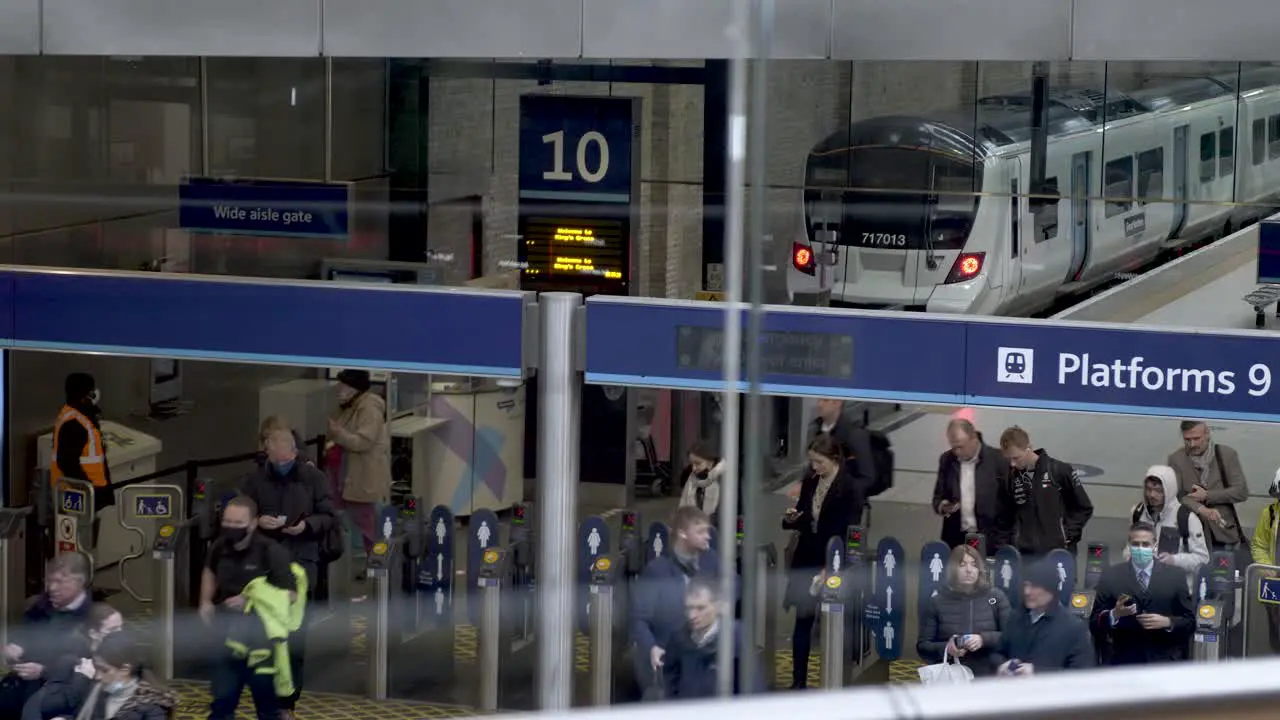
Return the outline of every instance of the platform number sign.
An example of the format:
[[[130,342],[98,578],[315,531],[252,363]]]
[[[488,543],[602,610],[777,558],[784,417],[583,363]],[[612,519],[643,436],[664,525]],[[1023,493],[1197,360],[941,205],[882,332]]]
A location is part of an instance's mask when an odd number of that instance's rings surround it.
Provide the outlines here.
[[[608,176],[610,157],[608,139],[601,133],[595,130],[589,130],[578,137],[574,154],[576,177],[588,183],[599,183]],[[542,136],[543,144],[550,145],[551,161],[551,168],[542,172],[542,178],[547,181],[558,182],[572,181],[576,178],[574,172],[566,170],[565,130],[558,130]],[[589,162],[594,159],[594,170]],[[594,153],[593,159],[588,157]]]

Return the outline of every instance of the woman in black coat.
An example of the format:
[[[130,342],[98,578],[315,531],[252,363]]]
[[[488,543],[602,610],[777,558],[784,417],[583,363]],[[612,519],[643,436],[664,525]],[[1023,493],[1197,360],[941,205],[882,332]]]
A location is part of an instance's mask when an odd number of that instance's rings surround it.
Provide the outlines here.
[[[929,601],[923,614],[916,651],[924,662],[934,664],[942,662],[944,651],[967,667],[978,677],[992,675],[1006,659],[998,651],[1011,611],[1010,603],[1002,591],[992,587],[984,558],[975,548],[963,544],[953,548],[946,566],[946,582]]]
[[[846,466],[839,444],[828,435],[823,434],[814,439],[808,447],[810,470],[803,479],[796,505],[785,512],[782,521],[783,528],[796,532],[790,560],[790,576],[785,603],[795,607],[796,617],[792,640],[793,658],[793,690],[807,687],[807,669],[817,608],[816,598],[811,591],[814,576],[821,573],[825,564],[826,545],[832,537],[843,539],[849,526],[860,523],[865,502]]]

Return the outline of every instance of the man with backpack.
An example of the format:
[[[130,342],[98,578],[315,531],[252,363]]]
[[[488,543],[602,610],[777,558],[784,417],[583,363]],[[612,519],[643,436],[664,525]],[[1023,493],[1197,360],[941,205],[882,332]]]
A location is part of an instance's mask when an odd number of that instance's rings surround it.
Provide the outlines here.
[[[823,398],[817,401],[818,414],[810,423],[806,445],[822,434],[830,435],[838,444],[845,458],[846,468],[865,498],[874,497],[893,486],[894,456],[889,440],[883,433],[867,429],[846,414],[844,400]]]
[[[1178,500],[1178,483],[1175,471],[1167,465],[1154,465],[1147,470],[1144,482],[1143,500],[1133,508],[1131,519],[1133,524],[1147,523],[1156,529],[1158,542],[1156,561],[1162,564],[1179,568],[1186,574],[1189,592],[1196,598],[1196,586],[1199,569],[1211,559],[1202,522],[1189,508]],[[1177,532],[1177,544],[1175,553],[1172,541],[1167,539],[1173,532]]]

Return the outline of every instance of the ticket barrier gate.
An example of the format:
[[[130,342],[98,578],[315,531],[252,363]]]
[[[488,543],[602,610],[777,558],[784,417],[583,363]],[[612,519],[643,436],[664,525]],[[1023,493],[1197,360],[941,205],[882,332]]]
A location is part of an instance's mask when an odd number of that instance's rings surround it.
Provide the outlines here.
[[[592,705],[604,707],[611,704],[613,691],[615,614],[614,580],[616,569],[614,559],[606,555],[598,557],[592,566],[589,587],[589,597],[590,683],[590,701]]]
[[[1242,600],[1241,635],[1241,651],[1244,658],[1271,656],[1280,636],[1280,566],[1253,563],[1244,572],[1248,596]]]
[[[177,636],[175,623],[176,619],[177,585],[176,558],[180,548],[188,541],[188,535],[193,527],[198,527],[199,517],[192,517],[177,523],[164,524],[159,527],[152,542],[151,550],[158,567],[154,608],[156,619],[156,633],[153,639],[152,650],[154,671],[162,680],[172,680],[176,675],[176,669],[174,652]]]
[[[483,551],[481,567],[477,571],[477,582],[480,593],[480,615],[478,633],[479,696],[477,707],[481,712],[495,712],[499,709],[503,659],[509,654],[511,645],[511,634],[502,622],[502,594],[505,580],[509,581],[508,553],[506,549],[490,548]]]
[[[1219,601],[1209,601],[1198,604],[1192,643],[1192,659],[1196,661],[1211,662],[1219,662],[1222,658],[1222,643],[1225,614],[1223,610],[1223,603]]]
[[[845,586],[845,570],[840,559],[844,556],[843,543],[837,538],[833,538],[828,542],[825,578],[819,590],[819,601],[822,663],[821,686],[825,690],[843,688],[845,677],[846,631],[846,602],[849,596],[848,590]]]
[[[509,622],[512,634],[512,652],[518,652],[532,644],[535,636],[536,618],[536,594],[534,570],[534,551],[532,545],[532,534],[528,525],[528,506],[521,504],[513,507],[508,533],[509,557],[511,568],[511,583],[507,594],[510,601]]]
[[[0,604],[0,648],[9,645],[9,622],[11,615],[7,606],[12,591],[10,584],[12,576],[11,565],[11,544],[23,540],[27,517],[34,511],[30,506],[21,508],[0,508]]]
[[[157,633],[153,636],[151,646],[155,671],[162,679],[169,680],[175,676],[175,607],[178,589],[177,578],[182,569],[177,566],[179,556],[185,557],[184,549],[190,527],[199,527],[202,516],[187,517],[184,490],[177,485],[141,483],[116,489],[116,502],[119,509],[121,527],[136,534],[141,541],[141,548],[123,556],[117,567],[121,588],[136,601],[150,605],[157,619]],[[153,580],[149,597],[141,589],[142,581],[130,571],[139,567],[142,576],[150,576]],[[149,558],[155,562],[149,567],[139,565],[139,561]]]

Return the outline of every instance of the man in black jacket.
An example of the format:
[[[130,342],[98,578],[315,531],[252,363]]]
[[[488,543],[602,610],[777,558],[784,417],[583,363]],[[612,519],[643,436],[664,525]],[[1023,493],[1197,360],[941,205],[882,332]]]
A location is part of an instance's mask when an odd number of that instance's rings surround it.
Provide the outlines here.
[[[45,592],[34,599],[23,614],[21,624],[13,629],[9,644],[4,647],[4,655],[17,680],[0,688],[0,717],[19,717],[27,700],[41,688],[47,678],[46,672],[72,648],[76,647],[92,603],[88,590],[89,566],[87,557],[77,551],[57,555],[46,567]]]
[[[1004,491],[1009,482],[1009,464],[994,447],[985,444],[981,435],[970,421],[958,418],[949,421],[946,432],[951,449],[940,455],[932,503],[935,512],[943,517],[941,540],[953,548],[963,543],[967,532],[975,532],[985,534],[987,554],[992,556],[997,549],[1010,541],[1014,529],[1011,524],[1005,526],[1012,514],[1003,507],[1009,498]]]
[[[1088,627],[1061,604],[1057,593],[1058,575],[1055,565],[1046,560],[1039,560],[1024,569],[1023,594],[1024,609],[1015,611],[1003,633],[998,653],[1009,658],[998,669],[997,674],[1007,676],[1027,676],[1063,670],[1090,668],[1096,663]]]
[[[289,553],[291,561],[299,564],[306,571],[309,596],[316,586],[320,557],[319,543],[336,519],[329,480],[324,472],[299,457],[295,433],[285,425],[270,431],[263,443],[267,461],[247,478],[242,493],[256,503],[258,510],[257,525],[265,537],[278,541]],[[287,718],[291,713],[301,692],[306,641],[305,626],[290,637],[290,655],[295,691],[291,697],[281,699],[282,710]]]
[[[1167,662],[1185,659],[1188,639],[1194,624],[1194,609],[1189,595],[1185,573],[1176,567],[1156,562],[1154,556],[1157,540],[1156,529],[1148,523],[1135,523],[1128,532],[1130,561],[1113,565],[1104,571],[1096,588],[1096,600],[1090,624],[1097,636],[1110,640],[1109,664],[1116,665]]]
[[[831,436],[837,442],[844,457],[846,468],[860,492],[860,497],[867,498],[875,483],[876,469],[870,433],[845,414],[845,401],[825,398],[817,401],[818,415],[810,423],[807,444],[823,434]]]
[[[1025,558],[1040,558],[1055,549],[1065,549],[1074,554],[1086,524],[1093,514],[1093,507],[1078,475],[1070,464],[1051,458],[1043,449],[1033,450],[1029,436],[1021,427],[1014,426],[1005,430],[1000,439],[1001,451],[1013,467],[1006,492],[1005,512],[1010,515],[1000,522],[1000,527],[1013,527],[1014,543]]]

